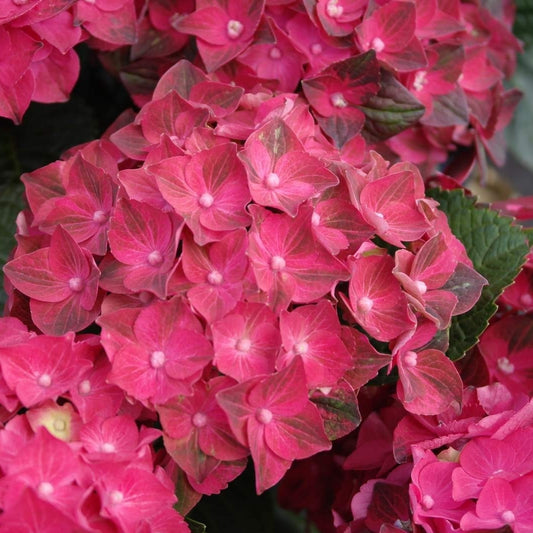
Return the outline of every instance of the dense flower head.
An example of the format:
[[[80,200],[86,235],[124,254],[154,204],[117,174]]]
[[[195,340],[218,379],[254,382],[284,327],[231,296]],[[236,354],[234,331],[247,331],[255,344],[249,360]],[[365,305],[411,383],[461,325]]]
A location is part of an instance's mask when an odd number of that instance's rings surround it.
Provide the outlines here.
[[[428,196],[425,179],[456,145],[468,145],[499,160],[496,141],[518,98],[501,83],[512,71],[519,44],[509,31],[512,20],[470,3],[426,1],[370,4],[364,0],[321,0],[310,2],[201,0],[179,3],[154,0],[144,6],[130,0],[62,2],[40,1],[11,5],[0,20],[0,44],[18,53],[0,58],[0,113],[19,121],[30,100],[57,101],[68,94],[77,74],[73,46],[82,39],[105,54],[129,45],[130,69],[146,58],[167,69],[155,87],[127,86],[141,111],[120,117],[101,140],[72,148],[58,161],[23,176],[29,206],[17,219],[17,246],[4,269],[9,301],[0,328],[0,531],[25,530],[30,514],[40,531],[53,531],[57,524],[79,531],[188,531],[182,516],[173,511],[175,483],[186,488],[182,511],[203,495],[219,493],[253,461],[258,494],[299,470],[299,460],[319,465],[300,475],[312,477],[333,456],[336,495],[315,503],[312,516],[328,531],[399,532],[418,527],[430,532],[505,527],[524,532],[533,526],[527,487],[532,478],[533,413],[528,317],[507,317],[490,325],[475,352],[485,371],[472,386],[446,354],[451,321],[472,309],[486,285],[435,200]],[[519,311],[530,311],[526,291],[521,298],[509,288],[503,299]],[[188,45],[187,60],[175,54]]]

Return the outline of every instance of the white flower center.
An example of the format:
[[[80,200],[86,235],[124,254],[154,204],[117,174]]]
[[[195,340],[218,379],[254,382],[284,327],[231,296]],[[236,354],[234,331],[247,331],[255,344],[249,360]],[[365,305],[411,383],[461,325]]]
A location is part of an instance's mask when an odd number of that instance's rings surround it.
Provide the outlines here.
[[[96,223],[100,224],[104,224],[108,219],[107,215],[104,211],[100,210],[98,210],[94,212],[93,217],[93,221]]]
[[[313,212],[311,219],[311,222],[314,227],[319,226],[321,219],[320,215],[316,212]]]
[[[277,47],[272,47],[270,50],[268,56],[269,54],[270,59],[277,60],[281,58],[282,57],[282,53],[280,49]]]
[[[66,430],[67,426],[66,421],[63,419],[55,419],[53,423],[53,429],[57,432],[63,432]]]
[[[86,395],[90,393],[91,389],[91,385],[90,381],[86,379],[81,382],[78,386],[78,391],[80,395]]]
[[[243,352],[247,352],[249,351],[251,347],[251,343],[250,339],[246,338],[242,338],[237,341],[236,346],[235,346],[238,351]]]
[[[84,284],[83,280],[78,277],[74,277],[69,279],[68,284],[71,291],[76,292],[80,292],[83,290]]]
[[[263,424],[269,424],[272,420],[273,416],[272,412],[268,409],[264,408],[259,408],[256,412],[256,417],[257,421]]]
[[[208,208],[213,205],[214,200],[213,196],[209,193],[206,192],[201,195],[198,201],[201,207]]]
[[[510,362],[510,360],[506,357],[502,357],[497,360],[497,364],[499,368],[503,373],[508,374],[508,375],[513,373],[515,369],[515,368],[514,364]]]
[[[385,44],[381,38],[377,37],[372,40],[371,44],[371,48],[373,48],[377,53],[381,52],[385,48]]]
[[[230,39],[236,39],[242,34],[244,27],[243,25],[240,21],[232,19],[228,21],[227,26],[227,34]]]
[[[323,48],[321,44],[319,43],[315,43],[311,45],[310,49],[312,54],[316,56],[316,55],[320,55],[323,52]]]
[[[222,275],[219,271],[215,270],[212,270],[207,276],[207,280],[209,284],[217,286],[218,285],[222,284],[223,280],[223,276]]]
[[[326,6],[326,12],[329,17],[333,18],[337,18],[341,16],[343,12],[343,6],[338,5],[338,0],[329,0]]]
[[[160,368],[165,364],[166,358],[166,357],[163,351],[157,351],[151,352],[150,359],[150,363],[151,367],[155,369]]]
[[[417,280],[416,282],[415,280],[415,285],[418,291],[421,295],[425,294],[427,291],[427,286],[423,281]]]
[[[421,91],[428,81],[427,78],[427,72],[423,70],[416,73],[415,78],[413,84],[413,88],[417,91]]]
[[[425,508],[423,509],[430,510],[434,505],[434,499],[429,495],[427,494],[422,497],[422,506]]]
[[[38,378],[37,382],[41,387],[46,388],[50,386],[52,382],[51,376],[49,374],[45,373],[41,375]]]
[[[207,417],[204,413],[198,412],[193,415],[192,419],[192,423],[195,427],[200,428],[201,428],[207,425]]]
[[[105,442],[100,445],[100,451],[106,453],[114,453],[116,452],[116,448],[114,444],[113,443]]]
[[[118,490],[113,490],[110,494],[110,500],[112,504],[118,504],[122,502],[124,498],[124,493]]]
[[[342,94],[338,92],[331,94],[330,98],[332,105],[337,108],[344,108],[348,106],[348,103]]]
[[[300,341],[302,342],[296,343],[293,347],[293,351],[298,355],[302,355],[308,352],[309,348],[309,344],[305,341]]]
[[[46,497],[50,495],[54,492],[54,488],[52,484],[48,482],[44,481],[40,482],[37,488],[37,493],[42,497]]]
[[[372,309],[373,305],[373,300],[365,296],[362,296],[357,302],[357,307],[358,311],[362,313],[366,313],[370,311]]]
[[[416,352],[412,351],[407,351],[404,356],[404,362],[406,366],[411,367],[415,367],[417,364],[417,356]]]
[[[272,257],[270,261],[270,265],[272,270],[279,270],[277,271],[284,269],[286,266],[286,262],[283,257],[276,255]]]
[[[514,512],[510,510],[506,510],[501,513],[501,516],[502,520],[508,524],[512,523],[515,521],[515,517]]]
[[[147,260],[150,265],[155,267],[158,266],[163,262],[163,257],[159,250],[154,250],[148,255]]]
[[[277,188],[280,184],[280,180],[279,176],[275,173],[271,173],[266,177],[265,181],[266,185],[269,189],[273,189]]]

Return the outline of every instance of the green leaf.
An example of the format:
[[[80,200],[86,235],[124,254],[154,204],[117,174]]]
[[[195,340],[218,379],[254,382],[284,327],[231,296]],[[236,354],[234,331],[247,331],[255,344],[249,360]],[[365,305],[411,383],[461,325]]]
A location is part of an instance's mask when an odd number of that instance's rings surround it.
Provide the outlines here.
[[[381,86],[377,95],[370,97],[364,105],[358,106],[366,116],[366,120],[363,130],[363,134],[371,143],[384,140],[403,131],[418,121],[424,114],[425,108],[407,89],[388,72],[383,70],[381,74]]]
[[[489,281],[488,285],[484,287],[480,299],[472,309],[465,314],[453,317],[449,333],[449,348],[446,354],[453,360],[460,359],[473,346],[477,343],[479,337],[488,325],[488,321],[497,310],[496,300],[507,286],[511,284],[524,263],[529,249],[527,236],[520,226],[513,224],[514,219],[501,216],[494,210],[477,206],[475,197],[466,197],[461,189],[446,191],[438,189],[429,189],[426,194],[439,202],[440,208],[447,216],[450,227],[455,236],[462,242],[476,270]]]

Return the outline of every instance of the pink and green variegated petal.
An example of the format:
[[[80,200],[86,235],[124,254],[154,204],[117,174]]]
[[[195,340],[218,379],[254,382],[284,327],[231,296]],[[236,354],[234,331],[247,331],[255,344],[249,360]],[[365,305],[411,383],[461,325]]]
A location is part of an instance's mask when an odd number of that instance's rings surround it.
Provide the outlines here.
[[[437,328],[440,330],[446,329],[450,324],[451,318],[458,303],[457,296],[450,292],[445,290],[434,290],[426,293],[423,298],[425,310],[425,315],[436,324]]]
[[[198,50],[203,61],[207,72],[210,73],[215,71],[239,55],[250,45],[251,41],[249,40],[233,42],[230,42],[223,46],[211,44],[200,39],[197,42]]]
[[[255,142],[261,143],[266,149],[269,154],[274,166],[282,156],[289,152],[294,151],[302,152],[303,148],[302,144],[296,135],[288,125],[281,118],[275,118],[267,123],[259,129],[254,132],[248,139],[246,143],[247,147]],[[252,162],[254,154],[252,151],[249,155]]]
[[[73,278],[78,278],[82,280],[87,279],[93,269],[97,269],[93,260],[89,262],[86,255],[68,232],[59,225],[52,234],[49,255],[50,267],[55,276],[59,279],[67,281]]]
[[[291,461],[295,459],[302,459],[331,448],[331,443],[324,432],[323,423],[317,407],[309,401],[302,411],[289,417],[275,418],[270,423],[265,425],[264,436],[267,446],[277,455]]]
[[[243,472],[247,465],[247,459],[241,459],[236,461],[222,461],[216,469],[201,483],[196,482],[192,476],[188,476],[187,479],[188,483],[192,489],[198,493],[198,499],[203,494],[207,495],[218,494],[227,488],[229,483],[238,477]],[[150,521],[150,525],[152,525],[152,521]]]
[[[118,204],[110,223],[109,240],[112,253],[120,261],[126,264],[151,266],[149,255],[156,252],[160,255],[152,261],[158,269],[168,270],[174,261],[177,244],[178,233],[170,215],[141,202],[123,199]],[[174,249],[174,253],[167,253],[169,246]]]
[[[228,417],[229,424],[233,432],[239,443],[246,447],[248,446],[248,437],[247,430],[249,418],[254,416],[255,408],[249,405],[247,401],[248,394],[252,388],[258,384],[261,378],[253,378],[245,382],[218,392],[216,395],[216,400]]]
[[[96,319],[100,312],[101,301],[103,297],[103,292],[97,299],[92,309],[87,310],[82,307],[79,296],[75,294],[59,302],[46,302],[30,299],[30,307],[32,318],[37,327],[45,334],[58,336],[63,335],[71,331],[77,332],[86,328]]]
[[[446,253],[448,249],[443,236],[440,232],[428,240],[418,251],[413,261],[410,274],[413,279],[423,281],[428,289],[434,289],[441,288],[443,284],[447,281],[455,269],[457,264],[457,259],[454,254]]]
[[[142,129],[139,124],[129,124],[113,133],[110,137],[111,141],[127,156],[135,160],[144,161],[148,153],[151,143],[144,137]]]
[[[193,287],[186,293],[192,306],[210,323],[211,323],[221,318],[233,309],[242,296],[242,284],[226,284],[219,286],[214,286],[204,283]]]
[[[80,69],[80,63],[78,55],[73,49],[69,50],[66,54],[62,54],[59,50],[53,48],[48,56],[44,59],[40,61],[34,61],[31,66],[31,70],[35,80],[35,89],[32,96],[32,100],[43,103],[66,102],[78,78]]]
[[[452,315],[457,315],[462,314],[470,310],[479,299],[483,286],[487,285],[487,280],[471,267],[460,261],[456,267],[455,271],[442,288],[444,290],[451,292],[456,296],[458,301]]]
[[[154,100],[144,106],[137,119],[141,126],[144,137],[152,144],[158,144],[162,134],[166,134],[173,140],[176,136],[176,121],[180,116],[193,109],[191,105],[185,100],[175,91],[171,91],[162,98],[158,100]]]
[[[124,286],[132,292],[148,291],[155,295],[161,299],[165,299],[167,296],[169,279],[175,269],[176,265],[168,271],[164,271],[149,264],[139,264],[141,265],[127,266],[124,270],[125,276],[123,280]]]
[[[225,424],[213,424],[199,431],[199,447],[205,453],[224,461],[232,461],[245,458],[249,455],[249,449],[240,445],[236,440],[230,428],[226,417],[222,411],[221,412]]]
[[[137,339],[133,330],[134,324],[142,308],[121,308],[123,309],[104,314],[97,318],[97,323],[102,329],[101,342],[106,352],[108,358],[112,363],[115,353],[125,345],[131,343],[137,343]]]
[[[237,230],[228,234],[218,242],[211,245],[209,252],[209,257],[214,268],[223,273],[224,280],[228,282],[242,282],[244,276],[248,266],[248,261],[246,256],[247,246],[247,233],[243,230]]]
[[[175,329],[163,349],[166,357],[165,368],[168,375],[174,378],[185,380],[200,371],[212,360],[213,354],[213,349],[211,344],[203,334],[188,330],[182,329]]]
[[[189,95],[194,86],[203,82],[207,81],[207,77],[202,70],[195,66],[187,60],[182,59],[164,73],[159,80],[153,94],[153,100],[159,100],[169,92],[173,90],[177,92],[181,97],[187,100],[189,99]]]
[[[164,403],[174,396],[181,395],[189,395],[191,391],[191,384],[182,380],[175,380],[166,375],[165,368],[153,368],[150,364],[150,353],[143,347],[133,344],[128,344],[122,348],[114,355],[112,369],[108,377],[109,382],[118,386],[135,398],[142,401],[152,398],[159,403]]]
[[[269,409],[275,417],[286,417],[294,415],[298,413],[304,408],[308,401],[308,393],[305,380],[305,372],[301,359],[295,359],[287,368],[273,375],[263,379],[249,392],[247,402],[255,409]]]
[[[190,434],[181,439],[172,438],[165,434],[164,439],[165,449],[182,469],[200,483],[204,481],[207,476],[219,466],[220,460],[203,452],[198,443],[199,431],[194,427]]]
[[[400,380],[398,387],[398,395],[404,406],[411,413],[426,415],[433,415],[441,413],[452,407],[459,408],[462,402],[462,390],[463,386],[461,378],[453,363],[441,351],[430,349],[417,353],[409,351],[398,356],[398,365]]]
[[[7,263],[4,267],[4,272],[14,286],[21,292],[31,298],[49,302],[59,302],[70,296],[72,292],[67,283],[63,280],[59,280],[51,271],[49,261],[49,248],[42,248],[29,254],[23,255]]]
[[[232,40],[228,34],[227,26],[230,19],[227,13],[221,8],[217,6],[212,6],[197,10],[187,15],[181,17],[172,25],[180,32],[194,35],[204,41],[212,45],[222,46],[232,44]]]
[[[209,106],[215,118],[221,118],[229,115],[235,111],[244,92],[244,89],[227,84],[219,83],[211,81],[207,81],[196,84],[191,87],[190,96],[190,100]]]
[[[136,17],[135,6],[128,1],[121,7],[113,11],[99,11],[96,6],[94,11],[87,16],[86,12],[78,13],[78,17],[83,23],[83,27],[93,36],[106,42],[121,45],[133,44],[136,39]],[[82,6],[86,9],[93,6],[85,2],[86,6],[77,2],[77,6]]]
[[[248,437],[250,444],[250,449],[254,465],[256,482],[256,493],[260,494],[277,483],[284,475],[291,465],[292,461],[284,459],[270,450],[265,440],[265,427],[253,418],[248,425]]]
[[[12,86],[0,84],[0,116],[11,119],[15,124],[19,124],[30,103],[34,91],[35,85],[34,77],[32,72],[29,70]]]
[[[423,46],[417,37],[413,37],[409,42],[406,47],[398,51],[389,53],[385,50],[378,54],[378,58],[392,67],[399,72],[410,72],[419,70],[424,68],[427,66],[428,62]]]
[[[392,360],[392,355],[379,353],[370,343],[368,339],[364,334],[349,326],[342,326],[342,339],[346,347],[352,355],[353,361],[352,369],[346,372],[344,377],[352,387],[356,390],[360,388],[377,375],[380,369],[390,364]]]
[[[111,176],[105,173],[102,169],[87,161],[79,155],[76,155],[70,167],[68,183],[67,187],[68,191],[77,192],[88,196],[94,199],[93,201],[100,207],[106,206],[110,208],[113,202],[113,193],[114,185]]]

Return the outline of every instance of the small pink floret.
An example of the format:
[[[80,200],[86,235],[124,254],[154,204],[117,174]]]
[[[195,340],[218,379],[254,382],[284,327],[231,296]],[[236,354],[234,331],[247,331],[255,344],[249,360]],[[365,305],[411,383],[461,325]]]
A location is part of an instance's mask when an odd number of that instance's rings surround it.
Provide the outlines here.
[[[74,277],[69,279],[68,284],[70,289],[74,292],[80,292],[83,290],[84,284],[83,280],[78,277]]]
[[[147,260],[150,265],[155,267],[160,265],[163,261],[163,259],[162,255],[158,250],[154,250],[148,255]]]
[[[407,351],[404,356],[404,363],[409,367],[415,367],[417,364],[417,353],[413,351]]]
[[[50,495],[54,492],[54,488],[52,484],[48,482],[44,481],[40,482],[37,488],[37,493],[42,497],[46,497]]]
[[[332,105],[337,108],[344,108],[348,106],[348,103],[342,94],[343,93],[336,92],[331,95],[330,98]]]
[[[377,37],[372,40],[371,44],[371,48],[373,48],[377,53],[381,52],[385,48],[385,44],[381,38]]]
[[[204,413],[198,412],[193,415],[192,419],[192,423],[195,427],[200,428],[201,428],[207,425],[207,417]]]
[[[280,180],[279,176],[275,173],[271,173],[266,177],[265,182],[266,186],[271,189],[277,188],[280,184]]]
[[[277,47],[274,47],[270,49],[269,54],[270,59],[277,60],[281,58],[283,54],[282,54],[281,50]]]
[[[206,192],[201,195],[198,201],[201,207],[208,208],[212,206],[214,202],[214,198],[211,194]]]
[[[207,280],[209,284],[214,285],[218,285],[222,284],[223,280],[223,276],[222,275],[219,271],[215,270],[212,270],[207,276]]]
[[[368,312],[372,309],[373,305],[373,300],[365,296],[364,296],[357,301],[357,307],[358,311],[362,313],[366,313]]]
[[[336,18],[340,17],[343,13],[343,6],[338,5],[338,0],[329,0],[326,6],[326,12],[328,16],[332,18]]]
[[[45,388],[50,386],[52,382],[51,376],[50,375],[45,373],[45,374],[40,375],[37,380],[37,382],[41,387],[45,387]]]
[[[268,409],[264,408],[259,408],[256,412],[256,417],[257,421],[263,424],[269,424],[272,420],[273,416],[272,412]]]
[[[251,347],[251,343],[250,339],[244,338],[237,340],[236,347],[236,349],[241,352],[247,352],[249,351]]]
[[[154,368],[161,368],[164,364],[166,359],[165,355],[163,351],[155,351],[151,353],[150,360],[150,365]]]
[[[232,19],[228,21],[227,26],[227,34],[230,39],[237,39],[242,33],[244,29],[244,28],[243,24],[239,21],[234,19]]]
[[[276,255],[271,258],[270,263],[272,270],[279,270],[277,271],[284,269],[286,265],[286,262],[283,257]]]

